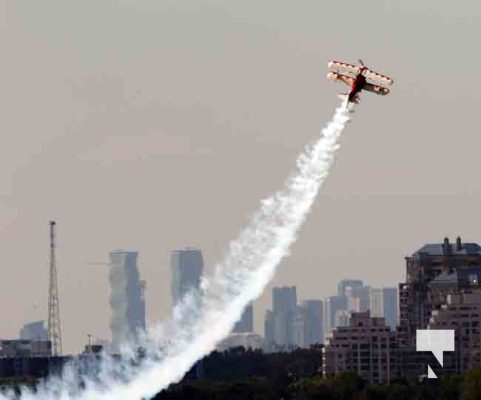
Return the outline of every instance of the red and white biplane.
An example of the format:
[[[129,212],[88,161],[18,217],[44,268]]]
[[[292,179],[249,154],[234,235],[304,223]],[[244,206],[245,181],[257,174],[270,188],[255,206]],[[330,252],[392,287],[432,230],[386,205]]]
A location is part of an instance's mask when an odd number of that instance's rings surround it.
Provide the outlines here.
[[[373,71],[366,67],[363,62],[359,59],[359,66],[333,60],[328,63],[329,68],[341,69],[351,75],[347,75],[332,71],[327,74],[327,78],[333,80],[342,82],[350,86],[350,91],[347,93],[340,94],[340,98],[346,100],[346,108],[351,103],[359,104],[360,99],[358,94],[363,90],[370,91],[380,95],[387,95],[390,91],[386,86],[392,85],[393,79]],[[373,81],[373,83],[369,82],[368,79]]]

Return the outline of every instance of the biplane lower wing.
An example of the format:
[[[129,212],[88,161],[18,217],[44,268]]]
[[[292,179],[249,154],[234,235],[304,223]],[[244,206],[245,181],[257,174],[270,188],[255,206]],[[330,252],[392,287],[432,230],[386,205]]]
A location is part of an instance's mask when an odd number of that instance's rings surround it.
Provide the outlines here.
[[[390,90],[384,87],[377,85],[372,84],[367,82],[363,88],[365,90],[373,92],[380,95],[387,95],[390,91]]]
[[[352,85],[353,81],[354,83],[354,78],[351,77],[346,75],[341,74],[334,72],[330,72],[327,74],[327,78],[334,80],[336,80],[344,83],[348,85]]]

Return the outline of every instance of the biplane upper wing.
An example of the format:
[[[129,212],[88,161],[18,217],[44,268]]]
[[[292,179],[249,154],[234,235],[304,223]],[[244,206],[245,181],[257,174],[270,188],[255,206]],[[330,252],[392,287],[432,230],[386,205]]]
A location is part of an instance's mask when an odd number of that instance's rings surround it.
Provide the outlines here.
[[[332,60],[330,62],[329,60],[328,67],[331,68],[338,68],[343,69],[349,72],[353,73],[357,73],[358,71],[358,67],[354,65],[338,61]]]
[[[334,72],[330,72],[327,74],[327,78],[330,79],[340,81],[350,86],[353,83],[354,79],[352,77]]]
[[[367,78],[369,78],[377,81],[382,84],[388,85],[392,85],[394,81],[390,78],[386,76],[370,70],[366,69],[363,73],[363,75]]]
[[[380,95],[387,95],[390,91],[390,90],[386,88],[381,86],[368,83],[367,82],[363,88],[365,90],[373,92]]]

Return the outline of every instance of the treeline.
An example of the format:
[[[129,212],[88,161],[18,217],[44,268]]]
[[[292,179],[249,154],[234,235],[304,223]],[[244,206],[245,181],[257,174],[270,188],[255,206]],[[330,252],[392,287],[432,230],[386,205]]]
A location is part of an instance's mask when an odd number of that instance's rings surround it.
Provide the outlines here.
[[[383,385],[370,385],[354,372],[350,371],[341,373],[334,377],[323,378],[321,369],[322,361],[322,349],[297,350],[287,353],[272,353],[266,354],[258,350],[246,350],[242,347],[228,350],[224,352],[214,352],[199,362],[179,384],[172,385],[166,390],[156,395],[155,400],[176,400],[180,399],[201,400],[352,400],[481,400],[481,368],[474,369],[463,375],[439,375],[439,379],[426,379],[421,382],[410,382],[399,380]],[[0,378],[0,388],[17,388],[24,385],[34,388],[38,382],[36,377]]]
[[[192,369],[183,381],[158,394],[155,400],[176,400],[180,399],[203,400],[288,400],[408,400],[481,400],[481,368],[472,370],[464,375],[440,375],[438,379],[426,379],[420,382],[411,383],[400,379],[384,385],[370,385],[352,371],[343,372],[334,377],[323,378],[321,372],[321,350],[299,350],[287,353],[264,354],[260,351],[245,350],[241,347],[220,353],[215,351]]]
[[[245,349],[244,347],[235,347],[222,352],[213,352],[198,363],[186,376],[185,380],[190,380],[194,379],[219,381],[224,380],[235,380],[253,377],[263,377],[268,379],[273,382],[284,385],[299,379],[319,374],[322,370],[322,348],[298,349],[290,352],[268,353],[264,353],[260,350]]]
[[[253,377],[244,379],[228,381],[186,381],[173,386],[157,395],[155,400],[176,400],[180,399],[199,400],[330,400],[481,400],[481,369],[470,370],[465,376],[442,376],[438,379],[427,380],[416,384],[410,384],[404,381],[397,381],[389,384],[369,386],[353,372],[343,372],[336,376],[324,379],[320,376],[300,379],[299,381],[285,385],[276,384],[263,377]]]

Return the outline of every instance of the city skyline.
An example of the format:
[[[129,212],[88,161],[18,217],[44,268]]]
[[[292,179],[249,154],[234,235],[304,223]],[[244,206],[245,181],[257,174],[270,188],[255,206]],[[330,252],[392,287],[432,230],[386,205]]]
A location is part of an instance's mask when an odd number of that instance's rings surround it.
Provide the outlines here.
[[[200,282],[204,262],[201,250],[188,246],[181,249],[171,250],[170,267],[174,270],[181,267],[176,281],[174,273],[171,284],[172,296],[179,299],[189,291],[191,287],[195,288]],[[297,286],[286,286],[274,287],[272,293],[272,309],[289,309],[292,313],[291,317],[295,320],[297,311],[302,309],[303,305],[313,302],[321,302],[322,327],[325,327],[326,312],[323,303],[325,299],[338,296],[344,290],[349,293],[353,284],[363,289],[372,289],[361,279],[353,277],[341,280],[336,286],[338,292],[333,296],[318,296],[318,300],[310,298],[297,297]],[[133,277],[138,280],[140,296],[143,300],[141,313],[145,316],[149,306],[145,301],[144,292],[147,283],[141,279],[137,262],[139,252],[131,250],[115,250],[108,253],[111,260],[108,264],[112,272],[112,266],[126,264],[134,266]],[[254,320],[253,313],[255,301],[245,308],[241,318],[234,327],[232,333],[256,333],[265,338],[265,316],[263,323],[264,327],[254,327]],[[105,337],[89,333],[89,340],[105,342]],[[287,345],[294,345],[294,336],[300,334],[293,331],[288,334]],[[112,348],[118,349],[119,340],[114,338],[111,333],[109,342]],[[132,322],[141,329],[145,329],[150,321],[144,320],[140,322]],[[32,324],[37,329],[45,321],[38,321],[31,323],[25,322],[24,328]],[[344,300],[343,310],[349,310],[349,302]],[[326,331],[324,329],[318,334],[325,339]],[[110,292],[112,308],[113,294],[111,287]],[[111,316],[115,317],[111,310],[107,310]],[[389,288],[374,288],[381,291]],[[116,293],[116,298],[123,295],[120,293]],[[132,332],[123,336],[128,337]],[[124,329],[131,329],[127,325]],[[194,270],[188,271],[193,266]],[[180,279],[183,273],[184,279]],[[363,311],[363,307],[357,311]],[[18,337],[22,337],[22,333]]]
[[[48,0],[36,3],[0,0],[3,62],[0,79],[2,114],[0,122],[4,143],[0,166],[0,241],[3,263],[0,282],[0,311],[10,318],[0,326],[0,337],[14,337],[23,322],[45,318],[47,299],[47,235],[44,221],[59,220],[58,247],[59,293],[65,353],[81,349],[89,332],[109,337],[107,268],[91,267],[90,262],[104,260],[108,249],[133,247],[139,251],[141,276],[150,284],[147,294],[149,321],[165,319],[171,311],[169,251],[188,245],[203,249],[208,273],[223,257],[229,243],[259,204],[290,173],[296,154],[316,136],[338,103],[338,87],[326,82],[327,60],[333,57],[353,62],[360,56],[370,66],[395,78],[395,89],[388,97],[363,96],[352,124],[348,127],[333,168],[296,243],[256,305],[255,325],[259,330],[272,286],[296,285],[307,298],[327,294],[338,281],[349,276],[360,276],[373,287],[388,286],[403,279],[403,258],[421,243],[461,235],[465,241],[479,242],[481,231],[476,217],[480,198],[476,160],[481,138],[472,129],[476,126],[480,82],[450,86],[448,94],[440,82],[457,82],[460,73],[476,75],[479,55],[461,48],[477,48],[480,5],[469,1],[464,8],[449,2],[386,1],[378,6],[356,2],[303,3],[198,1],[176,2],[81,2],[69,4]],[[359,27],[358,15],[365,13],[377,23]],[[18,292],[29,281],[27,295]],[[339,29],[339,16],[347,28]]]
[[[332,327],[346,326],[351,312],[359,312],[366,311],[372,305],[371,292],[395,289],[397,301],[397,288],[389,287],[382,287],[372,288],[357,276],[343,279],[336,284],[331,292],[332,296],[317,296],[318,300],[297,296],[297,287],[284,285],[272,288],[272,307],[278,309],[289,309],[292,313],[291,317],[296,318],[296,310],[303,304],[320,301],[322,310],[322,321],[323,329],[320,333],[321,337],[325,340],[329,334],[329,322],[327,322],[328,314],[326,307],[328,299],[341,297],[345,299],[336,306],[336,310],[347,312],[345,324],[339,322],[335,314]],[[182,282],[174,279],[171,283],[172,295],[179,298],[188,292],[190,287],[194,288],[200,283],[204,262],[201,249],[197,249],[189,246],[182,249],[172,250],[170,260],[170,268],[175,269],[182,265],[186,280]],[[260,327],[253,324],[253,312],[255,300],[244,311],[240,319],[234,327],[233,333],[253,332],[262,335],[265,339],[266,315]],[[109,252],[111,260],[118,255],[125,255],[135,257],[129,262],[136,267],[135,275],[140,276],[137,264],[138,251],[130,250],[117,250]],[[370,296],[359,304],[359,300],[352,302],[353,299],[349,300],[354,289],[361,296],[365,295]],[[285,345],[294,345],[294,330],[288,334]],[[88,336],[96,341],[105,341],[105,337],[89,333]],[[139,280],[139,287],[142,291],[141,296],[145,301],[144,292],[146,282]],[[144,327],[153,322],[146,319],[137,325]],[[150,305],[144,302],[142,311],[145,315]],[[252,326],[252,331],[247,330],[241,326]],[[117,262],[111,261],[107,264],[111,267]],[[195,271],[187,271],[191,266],[195,267]],[[116,340],[112,338],[111,344],[115,345]],[[374,312],[372,316],[380,316]],[[352,304],[358,305],[352,309]],[[38,320],[36,324],[43,322]],[[393,329],[392,321],[388,319],[391,323]],[[180,279],[180,274],[177,279]]]
[[[476,243],[465,242],[459,236],[452,242],[447,236],[439,243],[425,243],[405,259],[406,280],[398,283],[399,287],[373,288],[360,279],[344,279],[337,283],[335,294],[324,299],[325,305],[329,305],[329,299],[345,299],[335,313],[326,306],[323,310],[323,301],[316,299],[298,301],[296,286],[281,286],[272,288],[272,310],[267,310],[265,319],[266,337],[262,338],[249,327],[229,334],[216,347],[220,351],[239,346],[271,352],[287,352],[298,348],[322,350],[322,375],[329,376],[347,370],[354,370],[370,384],[388,383],[404,375],[409,380],[419,380],[425,365],[433,355],[430,351],[418,353],[416,346],[417,329],[452,329],[454,350],[447,355],[446,372],[463,373],[479,365],[481,290],[481,246]],[[40,337],[46,335],[43,321],[35,321],[24,326],[20,333],[21,340],[3,340],[0,344],[0,356],[6,357],[6,366],[14,357],[49,357],[51,350],[49,342]],[[139,288],[136,251],[110,251],[112,297],[126,304],[131,302],[128,291],[129,286]],[[183,281],[178,277],[172,281],[174,297],[184,294],[196,286],[200,279],[199,262],[202,258],[200,249],[173,250],[172,268],[189,279]],[[331,321],[337,313],[343,312],[342,321],[338,320],[332,332],[326,332],[324,346],[316,346],[323,342],[323,312],[326,312],[326,321]],[[252,303],[248,303],[244,313],[237,325],[252,325]],[[126,311],[124,321],[117,319],[128,331],[129,327],[129,307],[121,308]],[[90,337],[84,354],[92,354]],[[24,366],[25,373],[33,364],[26,362]],[[185,251],[194,253],[182,260]],[[95,346],[95,351],[101,351],[102,346]],[[397,302],[398,288],[401,294]]]

